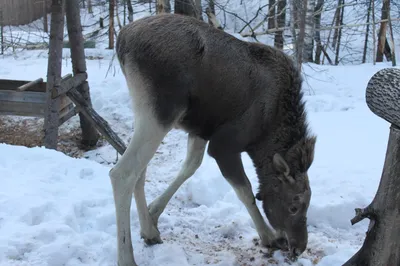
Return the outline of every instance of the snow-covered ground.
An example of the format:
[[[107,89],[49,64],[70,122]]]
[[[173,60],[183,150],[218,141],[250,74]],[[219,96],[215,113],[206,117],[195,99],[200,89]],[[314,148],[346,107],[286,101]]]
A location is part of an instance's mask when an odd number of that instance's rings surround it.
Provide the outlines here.
[[[0,144],[0,265],[20,266],[95,265],[116,265],[116,233],[114,205],[108,173],[116,159],[116,152],[108,145],[86,153],[86,158],[75,159],[58,152],[39,147],[30,148]],[[358,250],[363,241],[367,225],[367,220],[351,227],[350,220],[353,216],[354,208],[366,206],[371,200],[378,186],[385,154],[389,127],[387,123],[370,112],[365,103],[364,95],[367,82],[375,72],[390,65],[384,63],[375,66],[369,65],[332,67],[311,65],[304,65],[306,99],[312,131],[318,136],[315,159],[309,173],[313,195],[308,216],[309,233],[309,249],[292,265],[340,265]],[[236,197],[234,192],[221,175],[214,161],[206,155],[204,162],[198,171],[176,194],[158,221],[164,244],[147,247],[140,238],[137,213],[133,203],[132,212],[132,225],[133,243],[137,262],[141,265],[177,266],[184,265],[288,265],[281,253],[277,252],[269,259],[264,254],[267,250],[255,244],[253,240],[257,235],[248,213]],[[124,79],[116,61],[112,62],[112,51],[88,50],[87,55],[100,56],[104,59],[87,60],[90,86],[94,107],[126,141],[132,134],[133,115]],[[184,158],[186,149],[186,134],[173,130],[167,137],[149,166],[146,185],[148,203],[164,190],[177,172]],[[16,58],[4,57],[0,74],[1,78],[16,78],[33,79],[46,76],[46,52],[22,52]],[[243,155],[245,166],[255,191],[257,187],[256,175],[249,158]],[[63,70],[63,74],[70,73],[70,60],[66,49]],[[72,126],[79,121],[75,117],[67,126]]]

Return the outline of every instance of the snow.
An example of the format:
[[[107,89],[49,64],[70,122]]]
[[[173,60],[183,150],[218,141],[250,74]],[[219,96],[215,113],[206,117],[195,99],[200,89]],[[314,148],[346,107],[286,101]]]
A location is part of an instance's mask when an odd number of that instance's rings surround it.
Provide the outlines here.
[[[304,65],[304,86],[311,129],[317,136],[315,160],[309,172],[312,197],[308,215],[309,242],[307,251],[294,263],[288,262],[280,251],[268,257],[264,254],[268,251],[257,244],[257,233],[245,208],[221,174],[214,160],[206,155],[200,168],[176,193],[159,219],[159,228],[164,244],[147,247],[139,235],[139,224],[135,203],[131,206],[131,224],[134,252],[137,263],[144,266],[175,266],[198,265],[232,266],[237,265],[317,265],[322,266],[343,264],[360,248],[369,222],[363,221],[353,226],[349,223],[356,207],[365,207],[372,199],[378,187],[384,161],[389,129],[389,124],[372,113],[365,104],[365,89],[368,81],[375,72],[390,65],[386,63],[374,65],[370,64],[339,66]],[[108,144],[95,150],[86,152],[84,158],[71,158],[62,153],[40,147],[30,148],[0,143],[0,175],[2,182],[0,193],[0,266],[116,265],[116,229],[114,203],[108,173],[117,159],[115,150]],[[126,143],[132,135],[134,117],[126,84],[112,51],[99,48],[86,50],[88,74],[94,109],[105,118]],[[175,130],[168,134],[149,166],[147,171],[146,194],[149,203],[166,188],[177,173],[185,156],[187,135]],[[46,78],[47,51],[21,51],[11,56],[3,56],[0,77],[10,79],[20,79],[31,80],[41,77]],[[256,192],[257,178],[249,157],[243,153],[244,167]],[[63,53],[63,75],[71,72],[70,52],[66,48]],[[74,117],[62,127],[74,127],[79,123],[78,117]]]

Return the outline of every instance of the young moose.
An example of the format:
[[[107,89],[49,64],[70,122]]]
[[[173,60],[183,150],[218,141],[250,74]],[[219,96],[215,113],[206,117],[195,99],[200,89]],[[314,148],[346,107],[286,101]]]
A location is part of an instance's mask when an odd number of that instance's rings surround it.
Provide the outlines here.
[[[307,172],[313,160],[316,138],[309,133],[301,88],[301,76],[289,57],[279,50],[260,44],[243,42],[220,30],[214,28],[203,22],[187,16],[164,14],[137,20],[122,29],[117,40],[116,48],[119,61],[132,97],[135,120],[133,137],[126,151],[110,173],[116,209],[118,244],[118,266],[136,265],[131,241],[130,222],[131,197],[133,192],[138,212],[142,238],[149,244],[162,243],[157,226],[159,217],[174,194],[187,179],[192,176],[201,164],[207,141],[209,155],[215,159],[223,175],[232,187],[249,212],[263,245],[287,249],[296,257],[306,249],[308,238],[306,217],[311,195]],[[188,133],[187,155],[180,172],[164,193],[147,207],[144,189],[146,168],[166,134],[173,128],[180,128]],[[245,173],[241,159],[241,152],[247,152],[254,163],[259,181],[257,199],[263,201],[263,209],[274,230],[268,227],[256,204],[250,183]]]

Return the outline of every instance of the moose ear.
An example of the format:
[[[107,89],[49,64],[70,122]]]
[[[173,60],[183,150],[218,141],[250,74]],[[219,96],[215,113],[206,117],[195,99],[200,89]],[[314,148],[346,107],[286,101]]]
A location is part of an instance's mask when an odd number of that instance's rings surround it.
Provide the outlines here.
[[[293,183],[296,181],[290,175],[290,169],[287,163],[283,157],[280,154],[276,153],[273,158],[273,164],[275,168],[279,173],[284,175],[289,183]]]
[[[273,164],[276,170],[280,173],[286,175],[284,176],[288,176],[290,172],[290,169],[288,165],[285,160],[280,154],[276,153],[273,158]]]

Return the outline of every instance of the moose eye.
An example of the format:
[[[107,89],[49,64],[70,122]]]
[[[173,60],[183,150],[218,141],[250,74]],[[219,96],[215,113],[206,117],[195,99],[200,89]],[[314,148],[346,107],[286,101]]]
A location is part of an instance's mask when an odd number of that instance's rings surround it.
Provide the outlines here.
[[[289,212],[293,215],[297,213],[298,212],[298,208],[294,206],[292,206],[289,208]]]

